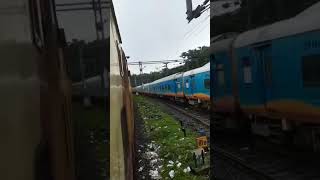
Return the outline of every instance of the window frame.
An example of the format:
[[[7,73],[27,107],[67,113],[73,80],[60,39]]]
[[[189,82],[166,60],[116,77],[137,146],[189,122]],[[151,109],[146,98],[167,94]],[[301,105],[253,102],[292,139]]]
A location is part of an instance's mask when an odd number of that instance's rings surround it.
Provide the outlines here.
[[[312,77],[318,77],[318,81],[312,81],[313,79],[306,81],[306,73],[310,73],[310,69],[305,70],[305,65],[306,61],[311,60],[317,62],[314,64],[309,65],[309,67],[315,67],[315,65],[317,65],[316,67],[320,66],[320,54],[311,54],[313,55],[308,55],[301,57],[301,74],[302,84],[304,88],[320,88],[320,77],[318,76],[310,76]],[[318,68],[314,68],[312,72],[315,73],[313,72],[319,73],[320,76],[320,71],[314,70]],[[309,76],[311,75],[307,75]]]
[[[246,84],[253,84],[253,79],[252,64],[251,59],[250,61],[249,57],[243,57],[242,60],[242,71],[243,83]],[[250,73],[248,74],[245,73]]]
[[[205,79],[203,80],[203,84],[205,89],[210,89],[210,80],[208,77],[207,79]],[[209,86],[207,86],[208,84]],[[206,83],[207,82],[209,83]]]
[[[224,64],[222,63],[218,63],[216,64],[217,80],[218,86],[223,87],[225,86],[225,71]],[[223,78],[222,82],[221,79],[219,78],[223,77]],[[222,76],[219,75],[224,75]]]

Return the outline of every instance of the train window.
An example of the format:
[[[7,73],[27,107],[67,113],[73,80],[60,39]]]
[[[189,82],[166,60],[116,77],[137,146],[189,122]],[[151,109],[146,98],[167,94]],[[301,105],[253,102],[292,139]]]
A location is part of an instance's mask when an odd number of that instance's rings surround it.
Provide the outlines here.
[[[185,86],[188,90],[189,86],[189,81],[187,80],[185,84]]]
[[[168,85],[168,90],[171,91],[171,87],[172,86]]]
[[[180,83],[177,83],[177,88],[180,89],[181,87]]]
[[[244,66],[243,69],[243,73],[244,83],[248,83],[246,84],[252,83],[252,70],[251,66]]]
[[[204,85],[205,89],[210,89],[210,79],[204,79]]]
[[[193,78],[191,85],[192,85],[192,89],[196,89],[196,84],[194,79]]]
[[[246,57],[242,59],[243,75],[243,77],[244,83],[248,84],[253,82],[252,79],[252,66],[249,58],[247,57]]]
[[[117,45],[117,50],[118,56],[119,66],[120,76],[123,77],[124,77],[124,61],[123,63],[124,58],[124,54],[119,41],[116,41]]]
[[[307,56],[303,57],[302,62],[302,63],[303,83],[304,87],[320,87],[320,70],[319,72],[320,66],[320,55],[310,55],[312,56]]]
[[[217,64],[217,68],[216,69],[217,73],[217,77],[218,83],[220,86],[224,86],[225,82],[225,75],[224,68],[223,64]]]

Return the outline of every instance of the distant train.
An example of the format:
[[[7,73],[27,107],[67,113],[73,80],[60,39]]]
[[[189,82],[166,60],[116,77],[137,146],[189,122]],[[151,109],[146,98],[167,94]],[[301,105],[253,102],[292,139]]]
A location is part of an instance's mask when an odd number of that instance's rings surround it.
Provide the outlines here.
[[[320,151],[320,23],[319,19],[320,15],[320,2],[316,4],[291,19],[286,20],[228,37],[212,42],[210,51],[211,57],[211,78],[211,89],[213,110],[218,113],[231,115],[238,114],[238,118],[241,114],[250,119],[252,133],[264,136],[279,142],[288,141],[301,147],[310,147],[317,151]],[[234,118],[229,118],[222,123],[226,127],[233,128],[238,128],[243,120]]]
[[[173,99],[177,101],[187,102],[192,105],[199,104],[209,107],[210,103],[210,63],[208,63],[202,67],[191,70],[190,71],[177,73],[163,78],[150,83],[139,86],[134,88],[133,91],[136,92],[165,98],[169,98]]]

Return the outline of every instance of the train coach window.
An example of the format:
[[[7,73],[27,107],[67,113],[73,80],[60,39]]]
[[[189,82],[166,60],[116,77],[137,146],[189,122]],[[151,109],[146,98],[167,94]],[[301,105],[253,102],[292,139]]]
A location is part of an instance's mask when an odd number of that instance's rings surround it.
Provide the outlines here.
[[[204,85],[205,89],[210,89],[210,79],[204,79]]]
[[[189,86],[189,81],[187,80],[185,84],[185,86],[188,90]]]
[[[249,58],[247,57],[246,57],[242,59],[243,74],[243,78],[244,82],[245,83],[247,84],[252,83],[252,66]]]
[[[224,68],[223,64],[217,64],[217,68],[216,69],[217,73],[217,77],[218,83],[220,86],[224,86],[225,82],[225,75]]]
[[[307,56],[303,57],[302,62],[302,63],[303,83],[304,87],[320,87],[320,70],[319,72],[320,66],[320,55],[313,55],[311,56]]]
[[[191,85],[192,89],[196,89],[196,83],[194,79],[192,79],[192,81]]]
[[[177,83],[177,88],[180,89],[181,87],[180,83]]]

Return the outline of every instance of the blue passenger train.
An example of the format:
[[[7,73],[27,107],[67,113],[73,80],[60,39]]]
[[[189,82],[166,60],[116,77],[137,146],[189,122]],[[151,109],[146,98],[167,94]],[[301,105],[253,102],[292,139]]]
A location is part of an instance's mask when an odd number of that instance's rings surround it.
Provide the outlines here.
[[[238,113],[244,115],[250,119],[251,128],[253,133],[279,140],[283,137],[289,137],[294,144],[300,144],[309,145],[316,150],[320,150],[320,38],[320,3],[317,3],[291,19],[286,20],[228,37],[212,43],[210,51],[211,55],[211,72],[215,78],[211,80],[211,92],[213,96],[212,101],[214,111],[219,113],[230,114]],[[232,122],[232,126],[237,127],[238,122]],[[231,121],[239,121],[235,119]]]
[[[187,102],[194,105],[199,104],[209,107],[210,97],[210,63],[208,63],[202,67],[191,70],[190,71],[177,73],[157,80],[153,82],[142,85],[134,88],[133,91],[145,94],[150,95],[156,96],[164,98],[169,98],[178,101]]]

